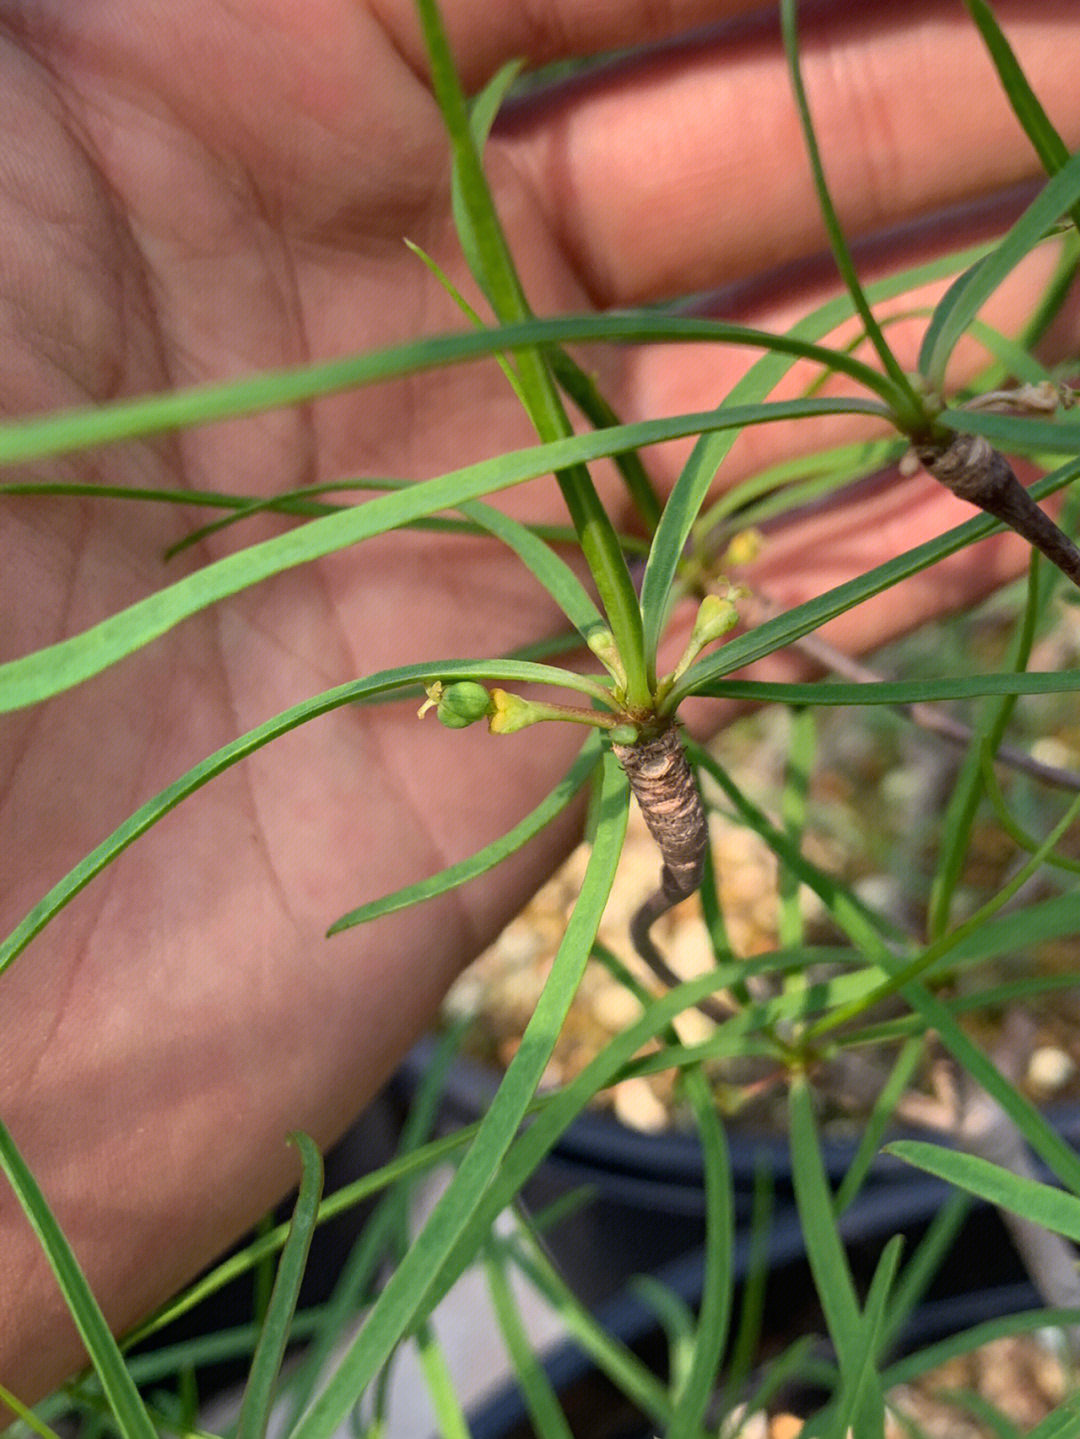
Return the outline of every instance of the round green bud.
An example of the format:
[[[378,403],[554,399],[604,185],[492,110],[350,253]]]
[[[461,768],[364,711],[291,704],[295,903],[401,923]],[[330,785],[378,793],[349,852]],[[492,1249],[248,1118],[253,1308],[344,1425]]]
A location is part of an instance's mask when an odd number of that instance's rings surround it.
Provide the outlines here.
[[[613,727],[608,733],[612,743],[623,745],[632,745],[637,743],[639,739],[639,733],[637,727],[631,724],[620,724]]]
[[[444,689],[438,703],[437,718],[446,727],[457,729],[466,727],[485,717],[491,709],[491,697],[485,687],[476,682],[462,681],[451,684]]]

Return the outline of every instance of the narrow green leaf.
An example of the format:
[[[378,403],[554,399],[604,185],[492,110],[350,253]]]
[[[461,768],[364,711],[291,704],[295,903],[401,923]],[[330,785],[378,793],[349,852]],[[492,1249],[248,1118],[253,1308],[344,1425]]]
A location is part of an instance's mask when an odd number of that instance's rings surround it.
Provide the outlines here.
[[[0,945],[0,974],[17,957],[48,922],[119,854],[182,801],[227,768],[279,736],[338,707],[418,683],[450,678],[493,679],[545,683],[568,683],[572,688],[578,677],[547,666],[510,660],[481,664],[457,660],[434,665],[412,665],[386,671],[338,687],[292,707],[227,744],[150,799],[85,856],[39,901]]]
[[[1051,1126],[1044,1115],[1003,1076],[988,1056],[969,1038],[944,1003],[921,985],[915,984],[905,989],[905,996],[955,1059],[982,1088],[986,1089],[1017,1125],[1028,1144],[1062,1182],[1076,1194],[1080,1194],[1080,1158],[1072,1148]]]
[[[671,1420],[672,1404],[670,1391],[630,1348],[613,1338],[579,1301],[559,1274],[538,1243],[524,1232],[510,1250],[519,1269],[557,1313],[568,1335],[627,1398],[649,1416],[660,1431]]]
[[[1080,1391],[1075,1391],[1068,1396],[1048,1415],[1033,1428],[1028,1431],[1027,1439],[1075,1439],[1080,1430]]]
[[[930,1285],[955,1244],[971,1210],[970,1198],[960,1192],[952,1192],[935,1213],[926,1232],[918,1241],[914,1252],[906,1264],[892,1295],[883,1343],[885,1349],[890,1348],[902,1332],[909,1317],[923,1300]]]
[[[601,743],[595,731],[587,739],[574,763],[563,778],[534,810],[502,836],[466,859],[447,867],[435,875],[402,888],[350,911],[334,922],[327,931],[328,937],[386,914],[427,900],[461,885],[497,866],[509,855],[521,848],[564,810],[595,770],[601,756]]]
[[[1080,814],[1080,794],[1077,794],[1065,813],[1039,847],[996,893],[973,913],[937,938],[917,956],[902,966],[894,969],[889,979],[870,995],[848,1005],[840,1005],[830,1015],[811,1026],[808,1033],[815,1037],[839,1027],[890,996],[903,991],[908,985],[934,969],[967,935],[978,932],[990,917],[1005,905],[1041,868],[1047,857]]]
[[[454,224],[468,268],[495,312],[499,311],[498,298],[491,290],[489,276],[492,266],[484,251],[484,245],[478,236],[475,214],[478,198],[475,194],[476,180],[473,176],[473,192],[471,205],[464,194],[463,164],[456,147],[451,179],[451,204]],[[493,123],[511,87],[523,68],[523,60],[514,59],[501,66],[470,104],[468,110],[468,126],[472,142],[471,148],[480,162]],[[481,234],[485,234],[484,221],[489,226],[495,223],[493,208],[485,185],[478,201],[489,213],[482,217]],[[459,100],[455,96],[454,107],[459,116],[464,116],[464,106],[458,111]],[[497,270],[507,263],[509,253],[501,257]],[[456,85],[456,76],[452,76],[446,83]]]
[[[901,1140],[887,1146],[887,1152],[987,1202],[1021,1216],[1063,1237],[1080,1242],[1080,1198],[1045,1183],[1015,1174],[978,1156],[919,1141]]]
[[[315,1143],[305,1134],[297,1133],[289,1136],[300,1152],[303,1170],[298,1196],[279,1263],[270,1301],[253,1357],[237,1423],[237,1439],[265,1439],[273,1404],[276,1385],[288,1342],[316,1222],[323,1181],[322,1158]]]
[[[586,372],[566,350],[553,347],[548,350],[547,355],[553,377],[564,393],[595,429],[605,429],[622,424],[621,418],[604,397],[592,375]],[[639,456],[631,449],[612,457],[648,534],[654,533],[664,506]]]
[[[280,1433],[289,1435],[312,1398],[346,1329],[366,1305],[378,1271],[389,1253],[395,1235],[409,1222],[401,1214],[411,1215],[412,1177],[406,1175],[384,1193],[374,1213],[366,1221],[358,1241],[354,1244],[336,1280],[333,1292],[323,1310],[324,1320],[288,1379],[288,1410],[279,1412]],[[398,1159],[414,1154],[428,1140],[435,1124],[449,1069],[459,1055],[466,1024],[462,1021],[440,1033],[433,1055],[410,1102],[398,1144]],[[320,1218],[325,1216],[326,1205],[320,1209]]]
[[[996,69],[1004,93],[1048,174],[1052,175],[1062,168],[1069,158],[1068,148],[1032,89],[1009,43],[986,0],[963,0],[981,35]],[[1074,206],[1072,213],[1075,224],[1080,225]]]
[[[973,1352],[999,1339],[1025,1334],[1032,1334],[1048,1328],[1065,1328],[1080,1325],[1080,1309],[1062,1309],[1040,1308],[987,1321],[925,1348],[894,1363],[884,1372],[883,1381],[887,1388],[908,1383],[956,1358]]]
[[[61,692],[94,675],[214,603],[284,571],[305,564],[439,510],[458,507],[479,495],[500,491],[575,460],[605,457],[622,446],[632,448],[708,428],[786,418],[793,412],[786,403],[773,407],[754,407],[753,413],[705,414],[624,426],[620,430],[576,436],[484,461],[320,519],[208,565],[77,635],[0,666],[0,713],[21,708]],[[817,401],[817,413],[844,413],[861,407],[854,401]],[[812,402],[793,402],[799,411]]]
[[[473,500],[460,507],[461,513],[500,540],[514,551],[559,607],[567,618],[584,637],[602,621],[599,610],[569,565],[542,539],[528,527],[490,505]]]
[[[0,1166],[40,1243],[101,1384],[113,1418],[124,1439],[156,1439],[156,1431],[125,1364],[121,1353],[74,1253],[48,1205],[42,1192],[7,1128],[0,1121]]]
[[[676,1399],[682,1394],[690,1374],[693,1357],[696,1320],[693,1310],[680,1294],[649,1272],[632,1275],[627,1286],[629,1292],[647,1306],[656,1317],[664,1333],[667,1345],[668,1357],[667,1371],[669,1388]]]
[[[606,428],[621,423],[601,394],[595,382],[564,349],[552,347],[545,354],[555,382],[590,421],[594,428]],[[497,113],[510,87],[521,71],[523,62],[515,59],[503,66],[473,101],[470,108],[470,127],[476,152],[482,154]],[[650,532],[655,529],[662,507],[642,464],[634,452],[626,452],[615,459],[630,494]],[[484,270],[470,212],[463,196],[460,167],[455,165],[452,177],[452,205],[456,228],[470,271],[491,302],[493,298],[487,291]]]
[[[432,84],[453,149],[456,209],[463,218],[462,240],[468,257],[497,317],[504,323],[530,319],[531,312],[486,180],[477,142],[438,8],[434,0],[416,0],[430,65]],[[650,698],[645,678],[640,611],[629,571],[610,519],[583,464],[557,467],[556,479],[591,572],[626,671],[628,700],[635,706],[645,706]],[[541,350],[523,350],[518,357],[520,392],[540,439],[550,442],[570,435],[573,431]],[[485,109],[496,106],[501,96],[497,88],[489,87],[477,128],[484,134]]]
[[[836,1212],[841,1215],[856,1196],[867,1178],[887,1130],[892,1123],[896,1105],[909,1088],[925,1056],[926,1042],[922,1035],[910,1039],[903,1045],[869,1114],[863,1122],[858,1148],[847,1168],[835,1199]]]
[[[813,1095],[805,1076],[795,1075],[790,1091],[791,1143],[795,1194],[810,1265],[829,1331],[835,1345],[842,1374],[853,1372],[858,1366],[861,1351],[859,1306],[850,1270],[833,1213],[833,1199],[824,1168],[813,1110]]]
[[[816,718],[811,707],[797,707],[790,712],[790,733],[780,805],[781,821],[792,844],[800,848],[807,820],[807,804],[816,751]],[[781,868],[778,880],[778,937],[780,945],[786,948],[801,944],[805,938],[800,895],[801,882],[792,871]]]
[[[717,1380],[718,1370],[727,1339],[732,1299],[732,1252],[734,1241],[734,1199],[732,1178],[726,1140],[708,1083],[698,1068],[684,1073],[685,1091],[693,1109],[696,1126],[701,1140],[704,1169],[706,1219],[706,1241],[702,1298],[689,1374],[685,1385],[678,1394],[673,1416],[667,1431],[668,1439],[696,1439],[705,1422],[706,1411]]]
[[[984,741],[978,752],[980,774],[982,786],[996,819],[1002,830],[1018,847],[1032,854],[1040,848],[1040,841],[1021,826],[1010,810],[993,765],[993,754],[989,743]],[[1080,862],[1054,851],[1045,855],[1045,863],[1073,874],[1080,874]]]
[[[861,1323],[861,1356],[855,1370],[844,1377],[838,1404],[838,1434],[884,1435],[885,1409],[881,1382],[876,1362],[887,1328],[886,1305],[891,1296],[903,1245],[902,1235],[894,1235],[886,1244],[875,1270]]]
[[[926,421],[925,407],[889,346],[875,317],[860,282],[829,191],[803,81],[797,29],[797,0],[781,0],[780,11],[782,32],[797,110],[809,159],[819,208],[823,218],[835,262],[862,323],[865,334],[873,346],[892,385],[894,396],[892,402],[898,426],[907,433],[916,432]]]
[[[703,428],[668,498],[654,537],[642,582],[641,599],[646,654],[651,682],[655,683],[656,653],[672,599],[674,578],[702,506],[718,470],[738,435],[734,430],[721,437]],[[797,350],[803,349],[803,358],[809,358],[814,339],[828,333],[843,316],[843,309],[835,305],[822,307],[790,329],[781,343],[770,343],[764,354],[728,392],[721,409],[730,414],[731,408],[762,402],[793,365]],[[831,352],[819,350],[814,356],[830,367],[836,355]]]
[[[750,1250],[742,1292],[739,1317],[732,1346],[726,1364],[723,1411],[729,1411],[745,1391],[760,1345],[766,1293],[770,1269],[769,1254],[774,1198],[774,1187],[770,1161],[760,1156],[755,1160],[752,1206],[749,1227]],[[751,1402],[751,1414],[757,1406]]]
[[[31,1409],[22,1403],[12,1391],[0,1383],[0,1404],[4,1405],[22,1421],[30,1431],[41,1439],[60,1439],[60,1436]]]
[[[884,382],[878,372],[854,359],[799,338],[811,328],[823,335],[832,327],[819,323],[828,316],[844,318],[844,305],[826,305],[784,336],[722,321],[671,314],[654,310],[534,319],[490,329],[433,336],[342,359],[268,371],[227,382],[194,386],[181,391],[114,401],[108,405],[77,408],[0,423],[0,465],[11,465],[180,429],[209,424],[297,404],[424,371],[557,343],[724,343],[804,357],[853,376],[875,394]],[[904,283],[915,283],[952,270],[948,259],[905,273]],[[883,295],[896,293],[900,282],[896,276],[879,288]]]
[[[485,1270],[493,1308],[522,1395],[532,1424],[539,1439],[572,1439],[571,1429],[553,1388],[531,1345],[518,1304],[509,1282],[504,1246],[490,1244],[485,1251]]]
[[[995,751],[1003,738],[1015,700],[1007,696],[990,705],[980,707],[971,744],[961,764],[941,822],[938,856],[931,885],[927,930],[932,939],[946,932],[949,926],[954,895],[960,882],[982,792],[980,753],[984,741]],[[1025,605],[1011,642],[1008,668],[1014,672],[1024,672],[1030,659],[1039,620],[1048,602],[1052,587],[1045,576],[1048,569],[1033,553],[1029,565]]]
[[[1073,456],[1080,452],[1080,424],[1071,413],[1060,418],[1030,417],[956,407],[952,407],[938,416],[936,423],[953,431],[983,435],[999,448],[1021,453]]]
[[[443,1439],[469,1439],[469,1428],[454,1383],[446,1355],[431,1325],[421,1325],[415,1336],[423,1375],[431,1398],[439,1436]]]
[[[428,1310],[435,1307],[481,1247],[498,1214],[512,1202],[528,1178],[573,1120],[582,1113],[598,1092],[620,1078],[642,1046],[661,1033],[682,1010],[693,1006],[700,997],[732,982],[741,969],[734,963],[687,982],[654,1001],[642,1018],[615,1036],[573,1081],[547,1099],[526,1131],[515,1141],[458,1246],[433,1285],[425,1304]],[[727,1026],[717,1041],[734,1049],[742,1047],[734,1032],[738,1025]],[[666,1052],[656,1068],[670,1068],[674,1057]],[[695,1051],[688,1054],[687,1063],[696,1062],[701,1056]]]
[[[898,705],[1000,696],[1011,696],[1073,692],[1080,687],[1080,671],[1065,670],[1048,672],[1021,671],[897,681],[840,682],[827,680],[814,683],[796,684],[762,681],[720,680],[694,687],[696,695],[799,706],[823,706],[828,707]]]
[[[882,469],[897,459],[908,448],[906,440],[864,441],[836,446],[810,453],[790,456],[767,467],[727,490],[706,510],[701,513],[696,528],[703,538],[723,521],[737,515],[737,523],[742,527],[742,512],[762,496],[788,488],[794,483],[833,474],[850,479]]]
[[[919,370],[934,391],[942,389],[947,364],[956,345],[980,309],[1011,272],[1044,237],[1062,214],[1070,210],[1080,198],[1080,158],[1080,153],[1069,159],[1057,172],[993,250],[973,266],[949,289],[936,309],[923,341],[918,362]]]
[[[787,645],[849,609],[1001,528],[987,516],[979,516],[813,599],[742,634],[692,666],[673,689],[667,702],[674,708],[688,695],[699,692],[707,685]],[[1071,483],[1080,473],[1080,461],[1073,460],[1031,486],[1028,493],[1040,500]]]
[[[425,1317],[420,1311],[433,1282],[480,1205],[493,1180],[503,1172],[504,1159],[545,1070],[561,1026],[583,972],[608,895],[622,845],[628,805],[626,780],[611,754],[604,762],[603,814],[580,893],[550,975],[516,1053],[472,1145],[418,1237],[387,1284],[332,1378],[295,1430],[292,1439],[329,1439],[414,1320]]]

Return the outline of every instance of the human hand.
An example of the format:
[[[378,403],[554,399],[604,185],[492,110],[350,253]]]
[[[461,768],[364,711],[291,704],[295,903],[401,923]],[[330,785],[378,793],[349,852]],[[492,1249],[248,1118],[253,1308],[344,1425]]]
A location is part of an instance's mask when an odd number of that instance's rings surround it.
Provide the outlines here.
[[[453,976],[508,919],[573,840],[573,815],[500,870],[438,901],[326,942],[325,926],[342,911],[474,851],[535,804],[580,738],[546,726],[521,743],[415,723],[415,705],[339,711],[281,740],[215,781],[133,846],[0,979],[5,1025],[0,1107],[118,1329],[160,1301],[265,1209],[294,1178],[284,1133],[301,1127],[326,1144],[342,1131],[427,1021]],[[460,316],[401,240],[410,236],[465,284],[449,219],[447,152],[410,1],[166,0],[151,9],[123,0],[18,10],[0,41],[3,119],[0,398],[16,414],[206,381],[461,327]],[[0,729],[4,931],[139,804],[214,749],[290,704],[355,675],[419,659],[500,652],[550,632],[558,620],[515,560],[484,541],[409,531],[291,572],[192,620],[117,667]],[[817,254],[823,243],[778,43],[765,25],[693,44],[521,108],[498,127],[486,155],[497,203],[537,313],[631,304],[747,280],[737,319],[782,328],[818,297],[818,273],[753,288],[754,276]],[[858,236],[1038,173],[968,22],[945,3],[883,6],[853,23],[839,4],[806,27],[806,77],[844,223]],[[421,477],[532,441],[528,424],[494,365],[455,369],[277,414],[95,453],[55,466],[57,476],[133,486],[210,488],[259,495],[358,473]],[[165,505],[6,498],[0,546],[5,659],[79,631],[169,581],[160,555],[192,519]],[[521,52],[535,62],[666,39],[750,7],[720,0],[683,0],[666,8],[566,0],[547,11],[458,0],[446,15],[469,89]],[[793,524],[772,538],[756,575],[773,600],[794,604],[955,523],[966,512],[923,476]],[[0,1380],[30,1400],[79,1363],[79,1347],[29,1227],[0,1204],[0,1281],[9,1300],[0,1346]],[[677,347],[590,355],[617,410],[627,419],[713,406],[750,362],[744,352]],[[981,593],[1022,561],[1023,547],[1003,539],[847,616],[833,639],[862,649]],[[1066,4],[998,7],[1037,90],[1070,144],[1080,143]],[[722,477],[729,484],[808,439],[776,426],[740,440]],[[537,482],[512,493],[506,506],[532,520],[563,519],[553,485]],[[1038,258],[1001,297],[995,319],[1015,323],[1047,269]],[[239,529],[207,541],[194,566],[241,542]],[[671,482],[683,449],[654,456],[657,480]],[[889,338],[913,357],[916,328],[894,326]],[[241,538],[276,532],[284,522],[266,518]],[[849,433],[836,421],[815,442]]]

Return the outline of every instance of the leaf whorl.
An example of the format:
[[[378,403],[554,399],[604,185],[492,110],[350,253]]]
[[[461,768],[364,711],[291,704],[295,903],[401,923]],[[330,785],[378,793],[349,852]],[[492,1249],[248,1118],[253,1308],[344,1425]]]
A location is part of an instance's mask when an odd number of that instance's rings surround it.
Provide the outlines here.
[[[612,748],[623,767],[647,825],[660,850],[663,861],[661,883],[664,894],[672,903],[687,897],[701,885],[708,837],[707,821],[699,793],[677,730],[673,726],[653,740],[633,745],[614,744]]]

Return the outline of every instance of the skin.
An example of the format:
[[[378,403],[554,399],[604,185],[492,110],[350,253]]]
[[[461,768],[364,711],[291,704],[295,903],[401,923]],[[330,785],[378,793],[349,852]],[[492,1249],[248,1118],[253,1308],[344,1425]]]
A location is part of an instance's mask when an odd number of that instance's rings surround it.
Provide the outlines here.
[[[581,740],[565,726],[498,741],[477,730],[449,733],[408,705],[331,715],[278,742],[212,783],[142,839],[74,901],[1,979],[0,1112],[43,1187],[118,1331],[173,1292],[296,1180],[292,1128],[328,1144],[347,1127],[430,1018],[450,981],[516,911],[574,841],[580,816],[569,815],[508,865],[444,899],[326,942],[324,928],[344,910],[473,852],[535,805]],[[401,241],[412,237],[467,287],[450,224],[447,152],[410,0],[84,0],[77,6],[9,1],[0,11],[0,404],[18,414],[186,385],[461,327],[460,317]],[[490,542],[408,532],[291,572],[196,617],[100,677],[0,725],[3,932],[138,805],[214,749],[290,704],[357,674],[440,655],[493,654],[553,631],[558,618],[516,561]],[[640,302],[744,281],[724,312],[751,323],[783,327],[823,296],[822,237],[775,32],[762,24],[691,44],[518,110],[499,125],[487,155],[495,196],[534,308],[542,314]],[[806,77],[843,223],[858,238],[1039,173],[959,5],[826,6],[806,28]],[[422,477],[532,440],[496,366],[480,364],[274,414],[33,467],[34,477],[264,493],[362,473]],[[267,517],[166,565],[161,552],[199,519],[165,506],[4,497],[0,533],[0,653],[7,659],[81,630],[199,564],[285,527]],[[748,8],[721,0],[553,0],[521,7],[446,0],[446,20],[470,90],[519,53],[537,62],[674,38]],[[772,536],[752,579],[782,606],[803,600],[966,517],[964,507],[921,474],[857,496],[836,512],[795,521]],[[81,1349],[32,1234],[10,1197],[0,1197],[0,1380],[31,1402],[80,1365]],[[676,348],[587,355],[626,420],[714,405],[751,361],[738,351]],[[1024,563],[1023,545],[998,540],[844,618],[828,636],[851,651],[872,647],[935,612],[973,600]],[[1071,5],[1027,2],[996,6],[1030,78],[1071,148],[1080,143]],[[857,433],[833,421],[813,432],[761,428],[739,442],[720,480],[730,485],[792,449]],[[1050,264],[1040,255],[996,300],[992,317],[1014,329]],[[503,500],[519,517],[562,519],[554,484],[538,480]],[[659,484],[671,483],[686,445],[650,457]],[[892,258],[915,258],[933,239],[923,232],[894,245]],[[889,330],[908,365],[918,339],[912,324]],[[727,712],[716,704],[694,711],[698,729],[716,728]],[[799,672],[779,656],[756,671],[774,678]],[[622,517],[620,490],[598,469],[603,494]],[[755,278],[786,264],[799,283]],[[1067,316],[1054,343],[1075,343]]]

